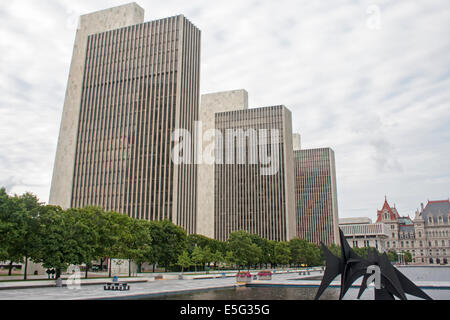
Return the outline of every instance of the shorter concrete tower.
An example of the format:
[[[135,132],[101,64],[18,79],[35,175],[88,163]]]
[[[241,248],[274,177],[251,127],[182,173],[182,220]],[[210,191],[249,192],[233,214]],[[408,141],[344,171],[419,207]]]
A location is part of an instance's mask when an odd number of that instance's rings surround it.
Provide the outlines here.
[[[299,237],[318,244],[322,242],[327,245],[340,243],[339,236],[339,224],[337,192],[335,156],[333,149],[328,148],[294,151],[295,170],[296,205],[297,217],[297,232]]]

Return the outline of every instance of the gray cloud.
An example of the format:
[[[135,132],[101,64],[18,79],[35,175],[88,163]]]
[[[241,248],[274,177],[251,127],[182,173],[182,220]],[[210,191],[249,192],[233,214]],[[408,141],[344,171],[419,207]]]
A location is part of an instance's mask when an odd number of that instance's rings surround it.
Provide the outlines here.
[[[169,0],[164,2],[138,1],[146,10],[146,20],[183,13],[202,29],[202,93],[246,87],[249,92],[252,107],[284,104],[292,110],[295,130],[302,133],[305,148],[329,146],[336,150],[340,209],[341,216],[375,216],[386,194],[396,204],[401,214],[413,214],[419,203],[429,199],[449,198],[450,188],[450,125],[450,40],[447,33],[450,28],[450,4],[447,0],[393,1],[361,1],[343,0],[330,2],[285,0],[277,1],[239,1]],[[8,185],[12,192],[34,191],[45,201],[48,197],[60,119],[75,33],[77,17],[81,14],[129,2],[123,1],[16,0],[4,3],[0,12],[0,185]],[[367,28],[367,7],[378,4],[381,14],[381,30]]]

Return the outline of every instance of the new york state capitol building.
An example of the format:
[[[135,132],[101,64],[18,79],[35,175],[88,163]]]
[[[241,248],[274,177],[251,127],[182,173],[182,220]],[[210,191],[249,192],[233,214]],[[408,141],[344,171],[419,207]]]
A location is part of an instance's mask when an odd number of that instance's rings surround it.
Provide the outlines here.
[[[376,247],[380,252],[393,251],[400,253],[410,252],[413,264],[442,265],[447,265],[450,258],[450,200],[434,201],[428,201],[426,205],[421,204],[421,209],[416,211],[414,219],[408,217],[400,216],[395,206],[391,207],[386,199],[381,210],[377,211],[377,222],[373,224],[369,218],[353,218],[340,220],[340,226],[344,233],[349,243],[353,247]]]

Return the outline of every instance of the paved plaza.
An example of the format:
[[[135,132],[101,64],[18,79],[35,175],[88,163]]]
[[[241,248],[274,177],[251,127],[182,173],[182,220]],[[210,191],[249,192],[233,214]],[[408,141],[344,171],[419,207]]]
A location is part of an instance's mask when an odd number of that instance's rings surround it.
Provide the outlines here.
[[[223,289],[233,288],[241,285],[236,283],[236,279],[232,276],[227,278],[196,279],[182,280],[150,280],[146,282],[132,283],[132,281],[145,281],[145,279],[133,279],[130,281],[131,290],[126,292],[109,291],[105,291],[102,284],[92,284],[87,286],[83,286],[78,290],[72,290],[66,287],[60,288],[53,287],[18,289],[6,289],[0,290],[0,300],[86,300],[109,299],[137,299],[155,295],[161,295],[185,293],[202,290]],[[319,278],[323,274],[318,271],[314,271],[309,275],[300,275],[296,273],[275,274],[272,281],[253,281],[253,285],[266,286],[318,287],[321,282]],[[417,285],[425,289],[438,289],[450,290],[450,282],[434,281],[417,281]],[[330,286],[339,287],[341,282],[337,278]],[[126,282],[126,279],[122,279],[121,282]],[[109,280],[103,280],[105,283]]]
[[[130,284],[131,290],[127,292],[104,291],[103,285],[95,285],[83,286],[78,290],[72,290],[66,287],[62,288],[51,287],[43,288],[16,289],[0,290],[0,300],[72,300],[129,298],[133,299],[149,295],[190,292],[191,291],[230,288],[238,286],[234,277],[224,279],[220,278],[212,279],[186,280],[166,280],[152,281],[141,283],[134,283]],[[298,279],[302,277],[297,274],[289,273],[291,274],[283,274],[275,275],[273,281],[256,281],[253,283],[268,284],[284,284],[293,283],[291,279]],[[315,272],[309,277],[319,276],[320,272]],[[320,283],[320,281],[313,281],[313,284]],[[306,276],[302,278],[308,278],[308,276]]]

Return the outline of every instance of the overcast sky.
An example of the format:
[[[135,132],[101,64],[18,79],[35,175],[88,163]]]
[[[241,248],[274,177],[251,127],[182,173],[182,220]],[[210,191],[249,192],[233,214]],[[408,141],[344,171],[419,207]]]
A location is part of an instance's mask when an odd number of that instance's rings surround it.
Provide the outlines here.
[[[239,89],[248,89],[251,107],[283,104],[292,110],[294,130],[302,134],[303,148],[332,147],[336,153],[340,217],[376,216],[376,210],[381,208],[386,194],[391,204],[395,203],[400,214],[413,216],[420,203],[428,200],[449,199],[450,192],[450,0],[415,0],[366,1],[350,0],[318,1],[176,0],[154,1],[141,0],[137,3],[146,9],[146,21],[183,14],[202,30],[202,93]],[[48,199],[61,116],[74,39],[79,15],[130,2],[106,0],[9,0],[0,5],[0,186],[6,186],[9,193],[34,192],[44,201]]]

